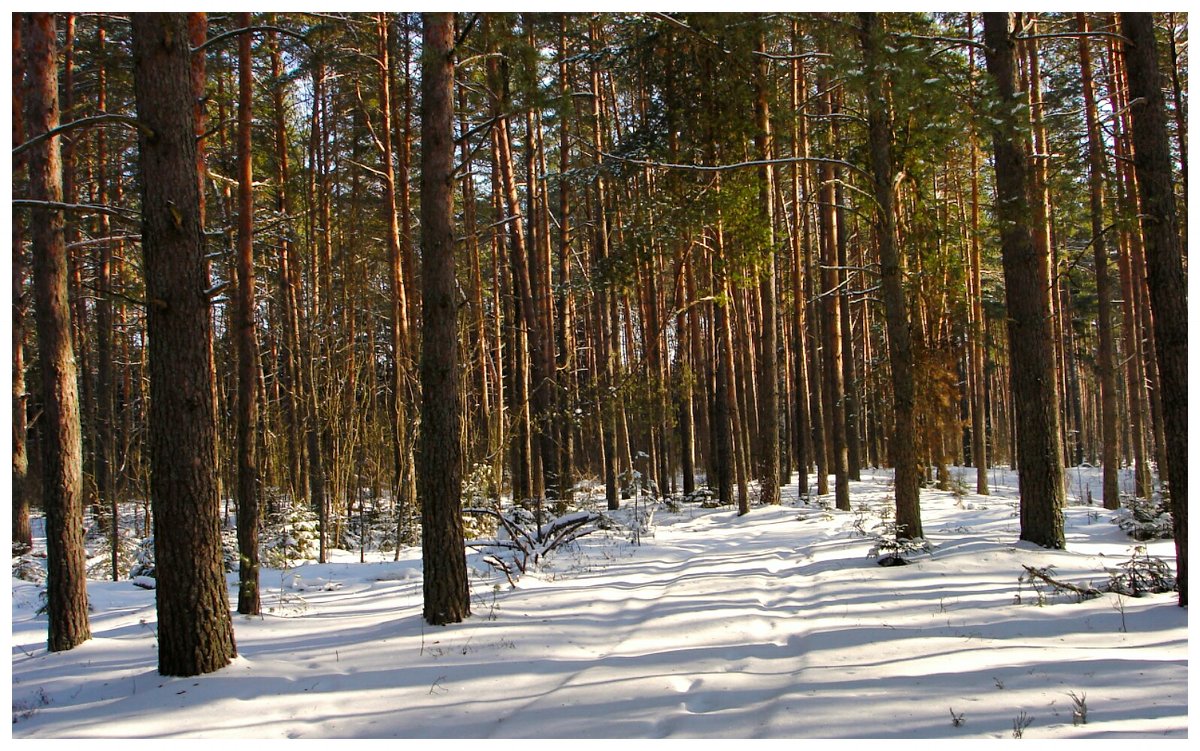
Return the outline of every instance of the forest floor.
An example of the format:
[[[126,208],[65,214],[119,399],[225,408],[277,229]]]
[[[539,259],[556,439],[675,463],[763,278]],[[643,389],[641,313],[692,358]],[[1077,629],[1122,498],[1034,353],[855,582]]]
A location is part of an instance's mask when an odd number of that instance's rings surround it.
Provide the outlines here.
[[[461,624],[438,628],[422,625],[421,552],[415,548],[358,563],[358,553],[336,551],[334,562],[263,571],[264,611],[261,617],[233,616],[239,657],[217,673],[193,678],[164,678],[156,672],[154,592],[122,582],[89,581],[93,639],[68,653],[48,654],[38,584],[12,579],[12,697],[14,738],[369,738],[392,737],[527,738],[1039,738],[1187,738],[1188,729],[1188,617],[1171,592],[1132,598],[1109,592],[1087,601],[1027,578],[1024,566],[1047,568],[1056,580],[1103,588],[1140,545],[1111,522],[1115,514],[1085,503],[1087,486],[1098,499],[1099,471],[1071,469],[1066,551],[1048,551],[1019,541],[1015,473],[993,469],[990,497],[961,491],[974,485],[973,469],[957,469],[959,493],[922,490],[923,520],[931,551],[909,554],[910,566],[881,567],[870,553],[888,518],[890,472],[866,470],[852,486],[852,512],[798,502],[794,484],[785,490],[783,506],[755,508],[743,518],[728,508],[656,505],[640,536],[618,523],[559,550],[511,587],[474,552],[470,556],[473,617]],[[1145,542],[1147,554],[1174,565],[1172,541]],[[229,574],[231,598],[236,599],[237,574]]]

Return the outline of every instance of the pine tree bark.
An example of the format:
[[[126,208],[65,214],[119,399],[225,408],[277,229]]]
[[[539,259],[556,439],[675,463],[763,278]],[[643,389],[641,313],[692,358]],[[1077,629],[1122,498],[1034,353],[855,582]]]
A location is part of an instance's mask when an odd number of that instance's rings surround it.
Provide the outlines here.
[[[136,14],[132,15],[135,100],[139,119],[148,131],[139,136],[139,163],[142,189],[144,266],[146,281],[150,389],[149,448],[157,581],[159,672],[165,675],[195,675],[221,669],[236,655],[223,569],[214,466],[215,421],[208,364],[208,342],[211,336],[207,276],[203,260],[186,14]]]
[[[1181,238],[1186,238],[1188,206],[1188,130],[1186,120],[1187,109],[1180,78],[1180,55],[1176,32],[1178,20],[1174,12],[1168,12],[1168,35],[1171,66],[1170,75],[1172,88],[1175,125],[1176,143],[1180,157],[1179,161],[1182,166],[1180,173],[1182,210],[1179,214],[1179,221],[1181,228]],[[1184,45],[1186,48],[1186,21],[1183,26],[1184,32]],[[1185,60],[1183,66],[1186,71],[1188,64]],[[1186,247],[1182,252],[1186,253]]]
[[[571,409],[574,387],[575,354],[574,325],[574,301],[570,290],[572,245],[574,240],[571,212],[573,193],[570,183],[564,180],[559,183],[559,224],[558,285],[556,319],[558,324],[557,355],[556,365],[559,380],[558,397],[559,416],[557,433],[559,476],[559,495],[562,503],[569,502],[573,496],[574,456],[574,433],[575,419]],[[571,167],[571,139],[569,108],[572,92],[568,59],[568,15],[563,13],[559,18],[558,56],[559,94],[564,109],[559,126],[559,174],[566,174]]]
[[[798,201],[796,211],[800,214],[801,244],[803,251],[805,318],[807,325],[804,335],[803,349],[807,364],[810,433],[813,449],[818,495],[828,495],[829,454],[829,441],[826,429],[823,368],[823,353],[818,343],[818,330],[820,326],[820,302],[818,298],[817,265],[814,261],[812,214],[803,203]],[[797,59],[795,68],[797,79],[795,90],[798,104],[809,100],[807,79],[803,59]],[[810,143],[806,117],[798,117],[797,128],[798,146],[801,158],[807,159],[810,155]],[[808,162],[799,164],[801,187],[805,198],[813,195]],[[796,28],[794,35],[799,36]]]
[[[1052,207],[1049,183],[1049,144],[1043,117],[1044,105],[1041,87],[1037,14],[1033,13],[1023,19],[1032,37],[1021,41],[1018,48],[1023,51],[1024,72],[1027,80],[1031,134],[1028,176],[1031,190],[1030,204],[1033,211],[1033,238],[1038,254],[1046,257],[1048,266],[1050,325],[1055,361],[1055,386],[1060,407],[1066,399],[1064,342],[1061,335],[1063,314],[1061,302],[1057,257],[1052,241]],[[1065,414],[1060,412],[1058,420],[1060,435],[1059,445],[1064,447],[1064,462],[1068,455],[1066,448],[1069,442]]]
[[[283,418],[287,435],[288,479],[293,496],[306,504],[308,492],[304,458],[304,445],[302,435],[302,406],[304,402],[303,376],[300,363],[299,305],[298,301],[299,269],[291,233],[283,232],[279,242],[279,294],[283,329],[282,336],[283,372]],[[279,217],[290,216],[289,188],[290,166],[284,96],[283,65],[276,32],[271,32],[268,37],[271,53],[272,98],[276,180],[275,210]]]
[[[190,74],[192,101],[193,132],[196,139],[196,175],[199,209],[199,223],[203,233],[206,220],[206,157],[208,122],[205,106],[207,81],[205,54],[197,53],[191,55]],[[205,43],[208,33],[207,13],[202,12],[187,13],[189,44],[194,49]],[[210,386],[210,398],[214,415],[221,414],[214,347],[213,339],[209,337],[206,343]],[[225,497],[222,491],[222,458],[219,445],[220,438],[219,433],[213,443],[211,462],[215,473],[217,498]],[[222,110],[219,117],[222,151],[224,151],[225,118]],[[210,331],[213,326],[214,311],[209,307]],[[204,269],[207,277],[210,265],[206,255]],[[223,108],[224,97],[218,96],[217,100]],[[218,75],[218,87],[223,79]],[[206,250],[202,239],[202,249]]]
[[[798,495],[805,499],[809,493],[808,475],[810,462],[809,447],[811,443],[811,422],[809,406],[809,385],[805,290],[804,279],[807,275],[804,261],[801,224],[807,227],[807,213],[801,201],[801,183],[806,165],[802,162],[792,166],[790,177],[790,195],[792,206],[792,218],[790,235],[791,251],[791,276],[793,304],[790,314],[794,405],[794,428],[792,432],[797,471]],[[790,105],[793,111],[798,111],[801,99],[802,61],[798,58],[792,61],[790,68]],[[807,144],[801,140],[799,129],[803,116],[792,117],[791,139],[793,153],[806,157]],[[791,29],[794,54],[799,54],[799,24],[793,20]]]
[[[602,278],[595,296],[595,343],[597,366],[597,412],[600,422],[601,444],[607,509],[614,510],[619,509],[620,499],[617,478],[616,406],[613,392],[616,387],[616,370],[611,331],[615,324],[610,313],[610,299],[613,294]],[[593,268],[599,271],[605,267],[609,254],[609,226],[607,212],[607,182],[601,169],[595,181],[595,190]],[[604,147],[603,95],[599,65],[594,59],[591,66],[591,77],[593,146],[599,156]],[[598,23],[593,22],[589,31],[589,49],[594,52],[601,46]],[[598,156],[597,166],[603,163]]]
[[[82,449],[75,360],[71,340],[71,318],[67,291],[68,263],[62,211],[40,206],[31,210],[30,228],[35,317],[44,412],[41,431],[43,503],[46,531],[48,650],[66,651],[90,639],[83,533]],[[24,100],[25,132],[33,137],[46,133],[59,126],[55,20],[52,13],[26,13],[19,18],[26,73]],[[54,135],[28,151],[29,195],[33,201],[63,202],[60,138]]]
[[[762,331],[759,369],[759,428],[760,462],[759,466],[760,504],[778,505],[780,501],[780,472],[779,468],[780,440],[777,350],[778,346],[775,253],[774,169],[768,164],[761,169],[759,198],[762,208],[761,220],[765,223],[768,243],[765,266],[761,273],[759,292],[762,306]],[[764,56],[758,56],[756,64],[755,75],[757,132],[756,137],[756,149],[763,160],[770,160],[773,155],[773,139],[771,131],[767,82],[768,62]],[[760,36],[759,46],[765,50],[765,39]]]
[[[881,58],[882,25],[875,13],[862,13],[860,38],[864,56],[864,72],[866,76],[870,157],[874,182],[874,195],[877,209],[876,232],[880,255],[881,281],[887,328],[892,390],[893,424],[891,434],[891,456],[895,471],[895,491],[897,536],[912,539],[924,537],[920,509],[920,471],[916,453],[917,439],[914,419],[915,395],[912,347],[901,259],[897,244],[894,203],[892,191],[893,175],[889,108],[885,95],[884,67]]]
[[[1096,368],[1100,392],[1101,433],[1100,442],[1102,473],[1102,504],[1107,509],[1119,508],[1117,411],[1117,400],[1111,306],[1111,284],[1108,265],[1108,244],[1104,227],[1104,177],[1106,170],[1103,141],[1098,118],[1092,70],[1090,45],[1086,36],[1088,25],[1086,13],[1076,13],[1077,27],[1081,35],[1078,42],[1088,144],[1089,203],[1097,297],[1098,345]]]
[[[976,492],[981,495],[989,495],[987,471],[989,460],[987,436],[987,381],[985,372],[986,358],[986,325],[983,312],[982,267],[981,261],[979,177],[979,148],[976,134],[973,129],[970,137],[971,173],[970,263],[972,324],[970,331],[970,358],[972,374],[972,458],[976,471]],[[976,50],[973,46],[969,51],[969,68],[973,73],[976,69]],[[968,35],[974,38],[974,20],[968,12]]]
[[[1121,13],[1121,25],[1129,84],[1135,166],[1141,205],[1140,219],[1145,248],[1147,277],[1153,314],[1163,405],[1170,495],[1177,557],[1177,581],[1180,607],[1187,605],[1187,307],[1186,279],[1182,262],[1172,176],[1172,166],[1152,15],[1148,13]]]
[[[822,304],[822,333],[824,376],[823,391],[825,415],[835,478],[835,507],[841,510],[850,510],[849,489],[849,459],[846,432],[845,409],[845,388],[842,359],[845,355],[842,351],[841,324],[839,308],[842,301],[839,290],[840,275],[837,270],[837,240],[840,230],[836,208],[835,175],[831,164],[825,162],[820,165],[820,198],[819,221],[822,256],[821,284]],[[828,116],[832,113],[828,92],[821,100],[821,114]]]
[[[256,450],[258,423],[257,376],[258,368],[258,348],[255,319],[255,275],[253,259],[253,199],[252,134],[253,104],[252,35],[244,32],[239,38],[238,69],[239,73],[238,120],[238,211],[235,328],[238,394],[237,399],[237,531],[239,554],[239,580],[238,613],[256,615],[260,612],[258,534],[259,516],[258,471]],[[239,13],[239,22],[244,29],[252,26],[251,13]]]
[[[68,298],[72,316],[72,343],[76,364],[82,443],[85,449],[81,460],[85,506],[89,506],[99,532],[111,534],[112,526],[109,522],[109,510],[96,480],[107,480],[107,467],[99,467],[103,460],[103,432],[97,424],[98,400],[96,395],[97,379],[92,377],[98,369],[93,352],[92,325],[99,305],[88,306],[83,287],[84,250],[77,245],[80,236],[79,223],[73,216],[64,215],[64,240],[68,249]],[[62,13],[63,43],[60,52],[62,59],[60,98],[59,110],[74,114],[76,82],[75,67],[77,13]],[[76,137],[60,139],[61,181],[62,200],[70,205],[77,202],[79,193],[76,172]],[[97,72],[98,94],[105,90],[105,71],[102,63]],[[102,165],[104,135],[98,133],[97,162]],[[105,34],[102,21],[98,26],[97,40],[103,47]],[[97,269],[97,277],[103,276],[103,269]]]
[[[97,235],[101,242],[97,259],[96,280],[97,297],[95,305],[96,379],[92,393],[94,402],[93,441],[94,459],[93,466],[97,508],[107,517],[106,525],[110,541],[110,570],[113,581],[119,580],[119,509],[115,478],[116,469],[113,336],[113,312],[112,295],[114,256],[109,216],[102,213],[97,218]],[[96,132],[96,202],[101,205],[109,204],[109,154],[106,134],[102,128]],[[105,62],[102,58],[96,73],[96,107],[99,112],[108,112],[108,77]],[[106,43],[106,30],[101,20],[97,29],[97,41],[102,49]],[[73,87],[71,69],[69,65],[64,77],[69,91]],[[73,28],[68,26],[68,39],[74,36]],[[68,193],[66,201],[73,204],[75,198]]]
[[[32,549],[32,530],[30,522],[30,482],[28,476],[27,436],[28,432],[25,363],[26,317],[28,302],[25,290],[28,268],[24,245],[23,216],[15,211],[12,218],[12,339],[13,355],[12,378],[13,443],[12,456],[12,542],[14,555],[22,554]],[[21,35],[22,18],[18,17],[12,21],[12,144],[14,149],[24,141],[24,132],[22,111],[25,56]],[[19,180],[23,159],[19,156],[13,158],[14,185]]]
[[[839,305],[838,309],[842,356],[841,365],[843,388],[843,406],[847,456],[847,476],[849,480],[861,480],[861,439],[859,427],[858,369],[855,363],[850,294],[850,277],[848,241],[853,231],[848,227],[846,204],[844,193],[842,168],[835,167],[833,173],[836,186],[834,190],[837,232],[836,257]],[[838,119],[841,115],[839,104],[832,108],[832,135],[835,145],[840,142]]]
[[[712,427],[715,447],[715,458],[718,498],[720,505],[731,505],[733,501],[733,487],[736,463],[732,421],[734,408],[730,395],[732,391],[733,369],[731,360],[732,348],[725,345],[729,329],[728,314],[728,285],[720,271],[714,274],[714,291],[726,300],[713,302],[712,322],[716,364]],[[745,509],[739,508],[739,513],[748,513],[748,504]]]
[[[1021,527],[1020,538],[1048,548],[1065,548],[1062,508],[1064,500],[1063,469],[1058,419],[1059,415],[1050,313],[1047,259],[1037,251],[1030,226],[1027,164],[1020,142],[1017,114],[1021,100],[1016,85],[1012,16],[1007,13],[985,13],[984,18],[984,40],[987,69],[996,86],[998,100],[993,103],[993,141],[997,202],[996,211],[999,225],[1005,281],[1011,361],[1011,386],[1016,408]]]
[[[473,361],[468,367],[472,372],[471,383],[475,392],[475,405],[470,411],[466,431],[471,438],[467,445],[469,452],[466,466],[471,466],[490,455],[493,450],[490,431],[492,407],[490,394],[491,382],[489,363],[490,347],[484,307],[483,282],[477,214],[475,182],[478,178],[474,171],[473,148],[468,138],[459,142],[461,153],[461,182],[464,230],[469,261],[471,319],[469,325],[469,345]],[[461,87],[458,92],[458,109],[457,116],[460,132],[469,132],[467,91]]]
[[[1121,305],[1124,321],[1123,330],[1125,371],[1129,429],[1127,439],[1133,456],[1134,472],[1134,492],[1139,497],[1149,497],[1151,482],[1147,443],[1149,410],[1143,367],[1145,360],[1141,323],[1132,261],[1131,232],[1118,224],[1117,264],[1121,288]],[[1136,216],[1138,209],[1127,165],[1131,160],[1128,150],[1128,135],[1121,117],[1112,120],[1116,194],[1120,210],[1127,216]],[[1110,39],[1108,46],[1109,103],[1114,112],[1125,112],[1122,60],[1118,43]],[[1110,26],[1116,27],[1115,15],[1110,14]]]
[[[453,128],[454,38],[452,13],[423,13],[421,100],[421,214],[423,266],[421,382],[422,386],[418,489],[422,511],[422,557],[424,569],[424,619],[431,625],[458,623],[470,615],[470,609],[461,508],[461,412],[458,385],[458,344],[453,219],[454,132]]]
[[[389,319],[393,360],[391,389],[393,417],[392,422],[393,498],[405,497],[406,475],[412,458],[409,444],[407,386],[411,355],[410,350],[408,282],[412,277],[404,273],[405,252],[401,240],[402,235],[397,210],[397,178],[395,174],[393,136],[394,95],[391,89],[393,63],[389,54],[388,35],[389,25],[385,14],[380,14],[377,20],[377,49],[379,65],[379,85],[381,126],[379,136],[382,143],[382,167],[391,291],[391,313]]]
[[[982,278],[981,244],[979,228],[980,208],[978,166],[979,150],[975,137],[972,133],[971,154],[971,222],[970,259],[972,323],[971,328],[970,357],[972,373],[972,458],[976,471],[976,492],[981,495],[989,495],[988,470],[990,456],[987,438],[987,406],[988,380],[986,376],[986,324],[984,320]]]

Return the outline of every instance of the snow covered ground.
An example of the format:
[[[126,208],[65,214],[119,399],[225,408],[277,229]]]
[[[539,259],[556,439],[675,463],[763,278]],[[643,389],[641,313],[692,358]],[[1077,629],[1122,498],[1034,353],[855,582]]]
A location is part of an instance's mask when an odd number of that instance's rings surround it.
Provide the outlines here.
[[[47,654],[37,585],[12,579],[12,732],[14,738],[377,738],[381,737],[674,738],[1011,738],[1019,725],[1025,738],[1187,738],[1188,618],[1172,593],[1133,598],[1109,594],[1086,601],[1020,580],[1023,565],[1052,568],[1058,580],[1101,586],[1137,543],[1111,523],[1112,512],[1079,504],[1084,486],[1099,487],[1097,470],[1072,470],[1066,551],[1047,551],[1019,542],[1014,473],[993,470],[993,496],[922,491],[923,519],[933,553],[916,555],[909,566],[881,567],[868,555],[889,503],[889,472],[866,472],[852,487],[853,512],[839,512],[797,502],[793,484],[782,507],[756,507],[745,518],[728,509],[658,508],[639,545],[621,528],[589,535],[519,580],[516,590],[472,553],[472,619],[441,629],[422,625],[419,549],[405,550],[399,561],[358,562],[358,553],[339,553],[334,562],[263,571],[264,615],[234,618],[239,658],[216,674],[184,679],[157,675],[153,593],[126,582],[89,582],[93,639],[69,653]],[[1174,564],[1173,543],[1155,540],[1147,552]],[[955,470],[973,488],[973,470]],[[1076,715],[1078,701],[1086,705],[1086,724]]]

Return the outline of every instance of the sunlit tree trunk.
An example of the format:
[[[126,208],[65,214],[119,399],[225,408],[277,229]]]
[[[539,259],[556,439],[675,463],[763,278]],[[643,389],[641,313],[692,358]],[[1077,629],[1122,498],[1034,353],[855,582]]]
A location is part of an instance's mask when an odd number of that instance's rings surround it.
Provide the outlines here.
[[[41,434],[42,481],[46,539],[48,647],[51,652],[69,650],[90,639],[83,531],[82,449],[75,359],[71,339],[71,318],[67,291],[68,263],[62,211],[40,205],[31,210],[30,228],[35,317],[43,402]],[[21,40],[26,72],[24,99],[25,133],[33,138],[59,127],[55,20],[52,13],[26,13],[16,19],[21,25]],[[59,136],[52,136],[28,151],[29,197],[36,202],[62,203],[62,167]]]
[[[761,503],[775,505],[780,503],[780,475],[779,464],[780,442],[777,350],[778,346],[776,304],[774,169],[768,164],[761,169],[759,198],[762,208],[762,220],[766,225],[768,246],[759,291],[762,307],[762,331],[759,369],[759,434],[760,454],[759,475]],[[773,158],[773,140],[771,130],[767,86],[768,60],[760,56],[757,61],[755,72],[756,104],[756,149],[763,160]],[[759,46],[765,50],[765,40],[760,35]]]
[[[1104,177],[1106,170],[1103,141],[1098,117],[1092,71],[1090,46],[1087,38],[1088,24],[1086,13],[1077,13],[1077,29],[1081,35],[1078,42],[1082,86],[1088,137],[1089,203],[1096,280],[1098,335],[1097,370],[1100,392],[1101,433],[1100,440],[1102,472],[1102,501],[1105,508],[1116,509],[1120,506],[1118,476],[1117,394],[1114,362],[1111,305],[1111,284],[1108,265],[1108,242],[1104,225]]]
[[[892,392],[893,420],[891,440],[891,457],[895,470],[896,527],[898,537],[913,539],[924,537],[920,511],[920,475],[916,451],[916,433],[914,421],[915,395],[912,347],[900,252],[897,246],[893,192],[893,168],[891,152],[890,111],[885,94],[886,83],[881,56],[883,29],[876,14],[864,12],[861,16],[861,38],[866,76],[870,157],[874,180],[874,195],[877,208],[876,233],[880,256],[881,280],[887,323]]]
[[[849,489],[848,449],[846,441],[845,401],[845,387],[843,375],[841,325],[839,308],[842,301],[838,290],[840,275],[837,270],[837,245],[840,228],[837,222],[835,176],[831,163],[823,162],[820,167],[820,199],[819,220],[822,255],[821,285],[822,303],[822,343],[824,350],[824,394],[825,420],[830,429],[831,451],[835,481],[835,506],[842,510],[850,510]],[[829,116],[832,110],[828,92],[821,100],[821,114]]]
[[[287,436],[289,485],[294,496],[302,500],[307,498],[307,489],[302,432],[302,406],[304,397],[300,361],[301,355],[298,316],[299,269],[291,233],[283,232],[279,242],[279,281],[281,316],[283,326],[282,343],[284,386],[282,390],[283,416]],[[284,97],[283,66],[276,33],[272,31],[268,37],[271,53],[272,95],[276,180],[275,211],[280,218],[290,216],[288,184],[290,177],[290,166]]]
[[[461,444],[459,438],[461,407],[458,391],[458,344],[454,244],[454,163],[453,116],[454,52],[453,13],[423,13],[421,68],[421,231],[423,266],[421,383],[422,387],[418,487],[422,510],[422,546],[424,593],[424,620],[433,626],[459,622],[470,615],[470,609],[461,508]]]
[[[1130,90],[1134,159],[1141,202],[1140,222],[1145,245],[1147,274],[1156,334],[1166,439],[1168,477],[1176,551],[1179,606],[1187,606],[1187,400],[1187,292],[1179,242],[1171,163],[1152,15],[1148,13],[1121,13],[1121,24]]]
[[[25,290],[28,271],[23,229],[24,218],[19,210],[14,210],[12,218],[12,345],[13,351],[12,384],[13,443],[12,452],[12,543],[14,556],[32,550],[32,531],[30,523],[30,494],[32,483],[28,475],[27,434],[27,399],[25,375],[25,360],[26,318],[28,302]],[[16,16],[12,23],[12,144],[14,149],[24,141],[24,132],[22,111],[25,56],[21,35],[22,19]],[[23,158],[13,157],[13,169],[14,187],[22,177]]]
[[[238,211],[235,328],[236,354],[238,374],[237,425],[237,524],[239,555],[239,582],[238,613],[256,615],[260,611],[258,533],[259,516],[257,438],[259,406],[257,396],[258,348],[255,319],[255,275],[253,253],[253,178],[252,155],[253,84],[252,35],[244,32],[238,39],[239,94],[238,99]],[[252,26],[251,13],[240,13],[238,22],[245,28]]]
[[[1021,538],[1048,548],[1065,548],[1062,508],[1064,499],[1063,470],[1058,421],[1059,417],[1052,335],[1050,328],[1049,279],[1046,257],[1038,252],[1028,221],[1030,216],[1026,159],[1019,141],[1019,130],[1013,106],[1020,102],[1016,79],[1012,17],[1006,13],[984,13],[984,40],[988,71],[996,86],[998,98],[993,104],[993,130],[998,216],[1005,280],[1011,360],[1011,385],[1018,423],[1016,427],[1019,456],[1018,473],[1021,501]]]
[[[134,86],[138,117],[153,138],[143,133],[139,139],[148,329],[150,348],[150,392],[149,437],[157,587],[159,670],[163,675],[193,675],[218,670],[236,655],[222,563],[218,504],[212,458],[215,428],[208,361],[208,341],[211,336],[207,277],[203,262],[190,72],[187,21],[185,14],[133,14]]]

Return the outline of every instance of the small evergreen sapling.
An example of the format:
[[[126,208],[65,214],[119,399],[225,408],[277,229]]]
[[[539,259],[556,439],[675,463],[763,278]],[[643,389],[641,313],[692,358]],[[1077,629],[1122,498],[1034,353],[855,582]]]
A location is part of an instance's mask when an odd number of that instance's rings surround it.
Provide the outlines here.
[[[909,565],[908,556],[932,552],[932,546],[924,538],[910,539],[904,533],[903,526],[899,525],[892,519],[886,519],[880,528],[881,531],[875,534],[873,547],[868,551],[868,558],[876,558],[878,565],[886,567]]]

